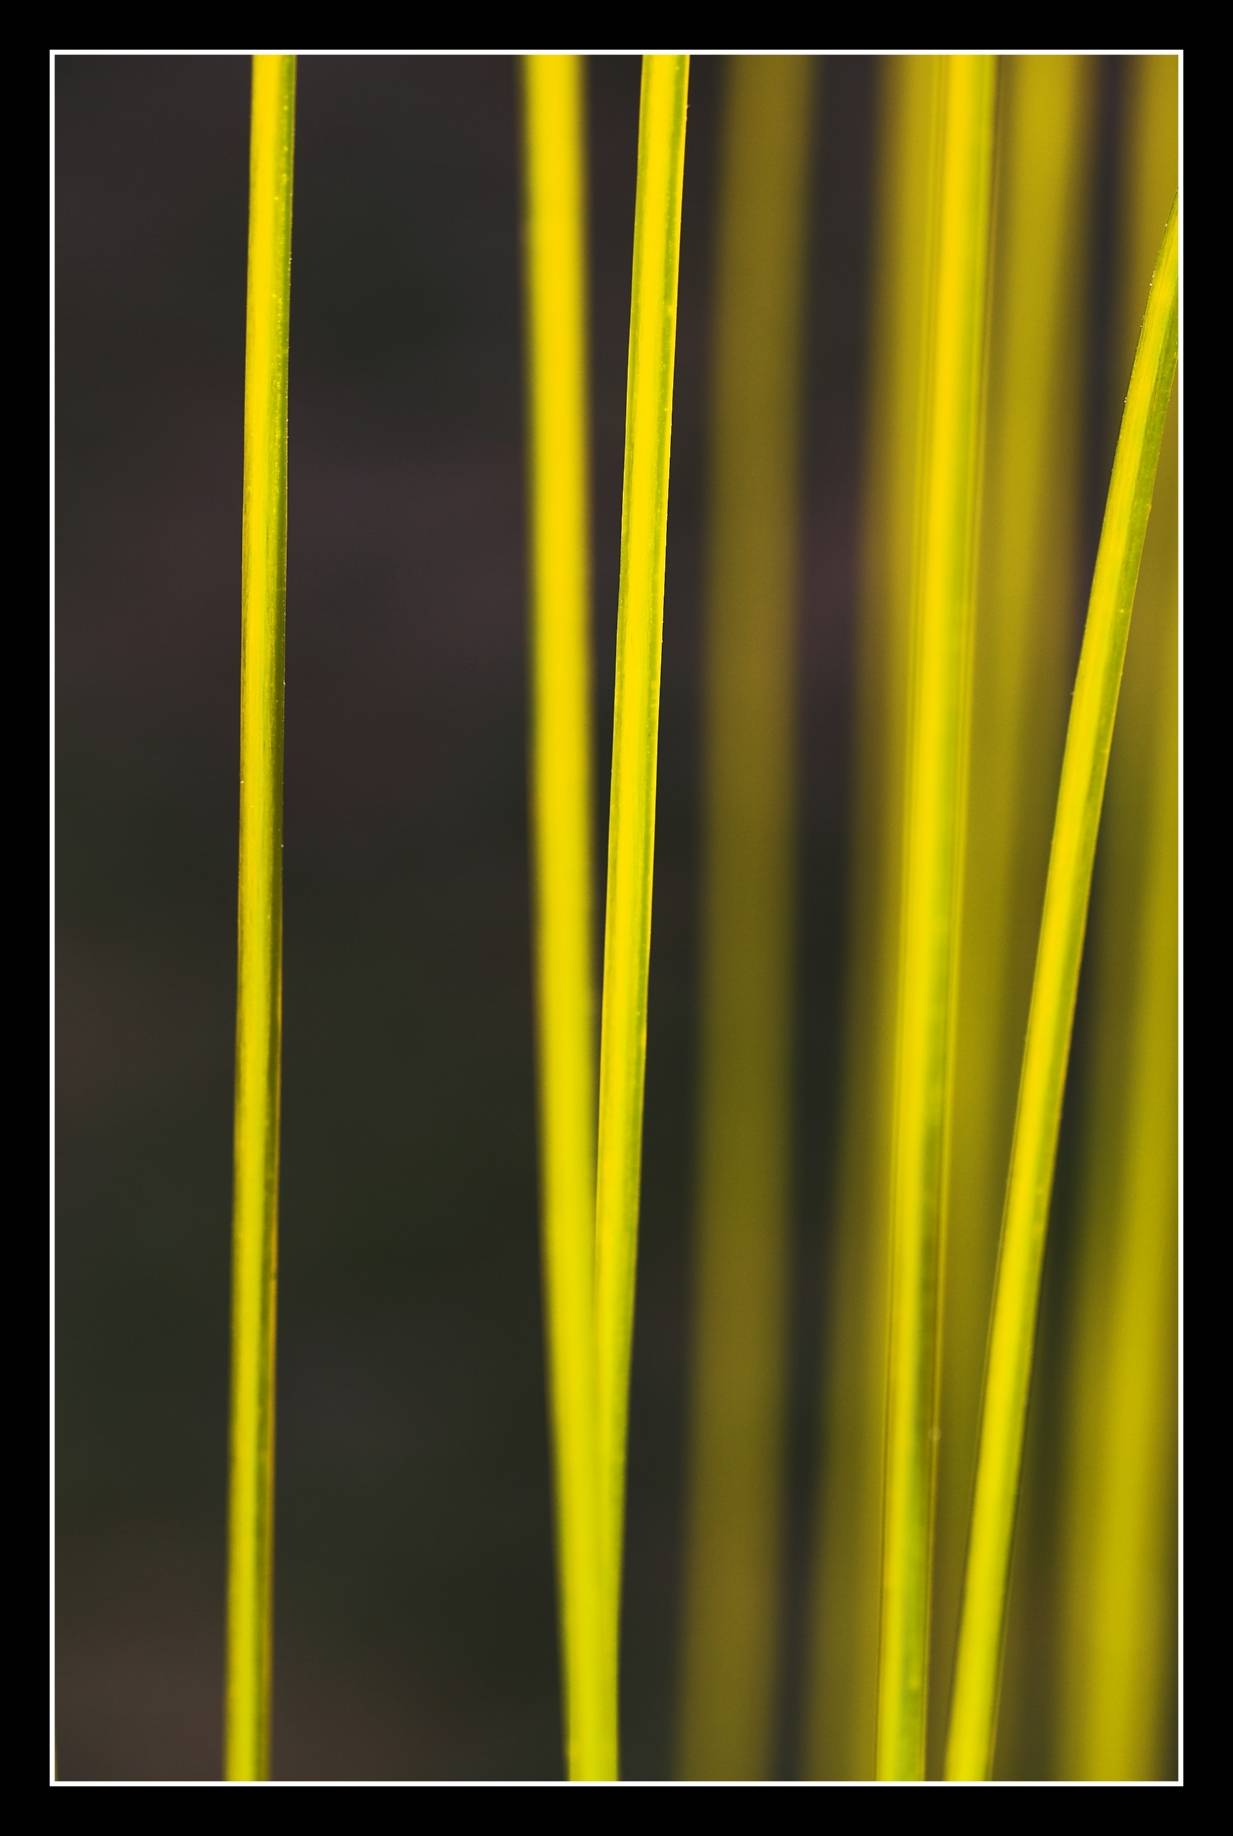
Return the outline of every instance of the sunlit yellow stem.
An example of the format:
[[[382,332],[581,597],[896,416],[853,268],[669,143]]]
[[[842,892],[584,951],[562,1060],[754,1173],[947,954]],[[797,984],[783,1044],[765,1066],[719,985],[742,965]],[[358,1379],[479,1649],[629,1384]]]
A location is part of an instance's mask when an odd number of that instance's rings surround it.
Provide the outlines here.
[[[1138,588],[1135,642],[1128,652],[1093,894],[1091,1049],[1084,1098],[1075,1274],[1058,1425],[1066,1450],[1061,1522],[1061,1671],[1054,1726],[1058,1776],[1082,1780],[1159,1779],[1174,1775],[1175,1740],[1168,1724],[1176,1665],[1177,891],[1177,431],[1175,407],[1169,418]],[[1122,300],[1141,300],[1155,253],[1158,227],[1177,184],[1177,59],[1160,57],[1132,61],[1123,157]]]
[[[611,1779],[616,1767],[616,1702],[612,1679],[601,1661],[594,1334],[595,1058],[592,892],[590,592],[585,115],[584,63],[579,57],[535,55],[523,61],[525,222],[526,346],[530,464],[531,664],[531,823],[534,883],[543,1271],[555,1485],[558,1589],[568,1768],[573,1779]]]
[[[811,60],[738,56],[726,70],[720,182],[712,404],[706,699],[706,815],[697,1274],[680,1770],[687,1779],[758,1779],[770,1771],[779,1585],[791,1116],[795,679],[793,631],[798,567],[798,468]]]
[[[599,1458],[605,1657],[614,1681],[618,1666],[626,1451],[641,1162],[666,532],[679,251],[689,59],[658,54],[643,59],[636,189],[602,1003],[596,1213],[597,1433]]]
[[[822,1449],[815,1498],[815,1566],[812,1580],[803,1761],[810,1778],[870,1779],[874,1768],[886,1362],[887,1235],[901,879],[903,797],[913,542],[927,271],[930,164],[937,71],[932,57],[886,58],[880,66],[871,387],[863,537],[862,586],[856,657],[857,697],[845,984],[842,1106],[831,1271],[827,1285]]]
[[[1073,661],[1071,635],[1082,590],[1077,537],[1083,404],[1081,323],[1085,297],[1093,63],[1085,57],[1003,58],[995,272],[992,295],[987,480],[984,494],[980,606],[975,635],[972,746],[956,1051],[953,1165],[948,1221],[935,1581],[934,1685],[938,1702],[947,1701],[974,1464],[981,1378],[1001,1209]]]
[[[960,56],[942,62],[934,170],[930,318],[913,624],[891,1202],[891,1291],[876,1774],[882,1779],[915,1779],[924,1776],[941,1265],[966,785],[974,566],[981,454],[986,296],[990,235],[996,59]]]
[[[238,954],[225,1749],[225,1771],[229,1780],[260,1780],[268,1776],[272,1613],[274,1391],[281,1033],[283,770],[287,417],[290,254],[296,58],[264,55],[253,58],[244,451]]]
[[[1132,373],[1105,511],[1064,755],[1021,1078],[994,1297],[946,1759],[948,1778],[986,1778],[992,1763],[1009,1575],[1048,1212],[1095,847],[1130,620],[1177,354],[1178,240],[1176,206],[1166,230]]]

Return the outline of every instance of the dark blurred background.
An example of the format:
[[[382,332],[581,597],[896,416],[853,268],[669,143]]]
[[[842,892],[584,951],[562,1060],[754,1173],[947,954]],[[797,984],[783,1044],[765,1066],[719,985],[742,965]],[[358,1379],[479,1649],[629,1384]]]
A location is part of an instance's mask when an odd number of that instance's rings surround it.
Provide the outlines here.
[[[292,282],[288,640],[287,644],[285,1061],[279,1378],[275,1775],[285,1779],[549,1779],[560,1774],[552,1548],[540,1311],[525,785],[526,695],[518,78],[514,59],[306,56],[300,60]],[[249,63],[239,56],[56,59],[58,940],[57,1766],[66,1779],[218,1777],[220,1763]],[[698,933],[700,566],[719,59],[693,63],[677,352],[622,1714],[626,1776],[663,1779],[670,1772],[680,1573]],[[824,66],[813,190],[801,668],[800,1038],[791,1511],[783,1766],[794,1720],[839,1053],[852,658],[859,548],[875,75],[869,59],[834,58]],[[599,819],[606,820],[638,84],[638,60],[590,62]],[[1102,83],[1102,196],[1119,94],[1115,69]],[[1091,545],[1110,446],[1092,444]],[[1107,259],[1098,261],[1095,316],[1108,310]]]

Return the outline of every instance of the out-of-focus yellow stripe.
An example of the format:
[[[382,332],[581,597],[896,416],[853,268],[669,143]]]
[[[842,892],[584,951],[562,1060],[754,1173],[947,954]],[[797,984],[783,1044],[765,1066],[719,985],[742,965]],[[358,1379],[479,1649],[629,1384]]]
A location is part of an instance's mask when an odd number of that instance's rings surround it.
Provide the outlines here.
[[[913,624],[891,1198],[891,1290],[876,1773],[880,1779],[917,1779],[924,1775],[940,1301],[969,731],[972,619],[981,456],[985,341],[997,62],[993,57],[955,56],[943,61],[932,229],[930,326]]]
[[[526,342],[530,476],[531,660],[531,824],[533,845],[543,1271],[555,1485],[558,1588],[568,1770],[572,1779],[611,1779],[616,1770],[616,1681],[602,1661],[595,1421],[594,1252],[596,1051],[592,919],[592,765],[585,100],[585,66],[578,56],[534,55],[523,60]]]
[[[228,1780],[260,1780],[268,1777],[271,1682],[275,1323],[276,1319],[282,972],[282,845],[290,248],[296,69],[295,57],[262,55],[253,58],[244,445],[237,1038],[236,1053],[225,1753]]]
[[[825,1329],[823,1431],[816,1496],[802,1766],[810,1778],[871,1779],[874,1763],[886,1361],[887,1232],[902,852],[902,818],[914,521],[924,338],[931,139],[937,75],[933,57],[885,59],[880,68],[874,303],[860,621],[857,636],[854,786],[845,973],[842,1124]]]
[[[604,1658],[615,1682],[618,1667],[626,1455],[641,1164],[669,462],[689,58],[657,54],[643,59],[635,214],[602,1003],[596,1216],[597,1432],[599,1467]]]
[[[1082,57],[1003,58],[996,254],[990,339],[989,423],[979,603],[975,634],[971,769],[956,1051],[956,1096],[947,1254],[935,1582],[934,1691],[937,1702],[947,1701],[974,1465],[980,1389],[1001,1210],[1073,663],[1073,639],[1082,592],[1077,541],[1083,401],[1083,324],[1094,63]],[[938,1716],[931,1745],[941,1762],[944,1727]]]
[[[727,65],[721,157],[712,403],[706,651],[706,785],[699,1201],[680,1770],[687,1779],[760,1779],[769,1773],[778,1635],[787,1323],[785,1309],[790,1197],[795,775],[795,620],[798,565],[798,459],[812,63],[804,58],[738,57]]]
[[[1055,1737],[1058,1777],[1095,1780],[1152,1779],[1175,1775],[1176,1741],[1168,1719],[1176,1684],[1177,870],[1177,428],[1174,408],[1166,436],[1139,586],[1135,638],[1129,650],[1097,877],[1091,1060],[1085,1105],[1075,1264],[1060,1431],[1067,1441],[1061,1517],[1062,1643]],[[1153,242],[1177,180],[1177,59],[1135,59],[1126,96],[1121,302],[1124,311],[1143,291],[1154,255]]]

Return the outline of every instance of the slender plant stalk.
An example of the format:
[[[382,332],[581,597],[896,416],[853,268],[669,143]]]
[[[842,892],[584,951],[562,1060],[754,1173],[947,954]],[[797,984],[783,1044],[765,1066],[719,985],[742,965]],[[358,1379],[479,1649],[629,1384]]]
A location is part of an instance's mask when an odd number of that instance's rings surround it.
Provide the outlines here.
[[[1091,1154],[1107,1177],[1098,1192],[1087,1184],[1089,1242],[1076,1312],[1081,1329],[1094,1323],[1092,1304],[1099,1294],[1095,1355],[1081,1366],[1088,1388],[1074,1401],[1084,1415],[1086,1468],[1070,1462],[1067,1490],[1073,1535],[1067,1546],[1062,1698],[1073,1719],[1058,1721],[1064,1778],[1111,1781],[1161,1779],[1170,1772],[1165,1706],[1170,1690],[1175,1574],[1171,1543],[1175,1524],[1177,1124],[1177,768],[1176,620],[1161,620],[1162,653],[1154,683],[1158,729],[1141,760],[1151,771],[1133,808],[1140,821],[1135,846],[1122,855],[1116,888],[1130,900],[1130,912],[1106,907],[1106,926],[1138,931],[1111,960],[1120,974],[1109,976],[1128,1008],[1123,1061],[1109,1068],[1118,1107],[1111,1141],[1092,1144]]]
[[[1075,1272],[1056,1437],[1064,1442],[1059,1609],[1061,1660],[1053,1729],[1058,1777],[1081,1780],[1162,1779],[1175,1772],[1175,1744],[1168,1717],[1176,1623],[1177,944],[1177,707],[1171,679],[1177,670],[1177,433],[1175,405],[1167,426],[1138,587],[1136,637],[1127,657],[1093,892],[1091,1051],[1084,1096]],[[1156,251],[1156,232],[1177,184],[1177,59],[1159,56],[1132,61],[1125,128],[1121,298],[1141,301]],[[1125,327],[1124,375],[1137,328]]]
[[[237,1043],[236,1066],[225,1766],[228,1780],[262,1780],[268,1776],[271,1679],[274,1406],[281,1043],[283,755],[287,489],[287,413],[291,217],[296,71],[295,57],[266,55],[253,58],[244,452]]]
[[[809,1778],[869,1779],[874,1768],[886,1363],[886,1339],[867,1324],[887,1317],[887,1234],[870,1223],[888,1216],[902,853],[902,820],[915,498],[923,364],[931,145],[938,70],[933,57],[898,57],[880,63],[875,275],[861,609],[857,635],[857,699],[846,955],[843,1104],[823,1376],[823,1439],[814,1507],[815,1535],[803,1749],[803,1769]]]
[[[604,1652],[615,1692],[618,1668],[626,1452],[641,1164],[666,532],[679,253],[689,58],[657,54],[643,59],[636,188],[601,1026],[596,1212],[597,1425]]]
[[[891,1292],[876,1772],[880,1779],[918,1779],[924,1776],[941,1272],[968,744],[971,637],[981,452],[985,330],[993,161],[996,59],[955,55],[943,61],[935,167],[929,340],[912,651],[891,1205]]]
[[[1012,1132],[1021,1054],[1073,660],[1071,630],[1079,586],[1078,511],[1083,402],[1080,343],[1074,328],[1085,298],[1093,68],[1087,57],[1004,58],[990,362],[988,437],[979,616],[975,635],[972,742],[956,1051],[953,1160],[947,1222],[946,1347],[942,1370],[932,1687],[937,1701],[947,1702],[974,1464],[981,1377],[997,1248],[997,1226]],[[945,1729],[938,1717],[935,1763],[941,1765]]]
[[[1133,602],[1177,356],[1178,241],[1176,203],[1166,230],[1133,368],[1106,506],[1066,742],[1027,1033],[994,1296],[946,1761],[948,1778],[987,1778],[992,1764],[1004,1625],[1048,1212],[1098,826]]]
[[[571,1779],[611,1779],[616,1767],[616,1701],[612,1678],[601,1661],[594,1340],[595,1062],[592,914],[592,762],[586,232],[585,67],[581,57],[537,55],[523,59],[524,117],[526,349],[530,458],[531,659],[531,824],[534,865],[543,1270],[555,1489],[558,1590],[567,1762]]]
[[[738,56],[727,65],[721,161],[712,410],[706,699],[706,814],[697,1270],[680,1758],[681,1776],[698,1779],[759,1779],[770,1771],[778,1629],[787,1335],[785,1313],[790,1194],[795,775],[794,624],[797,586],[800,403],[812,59]]]

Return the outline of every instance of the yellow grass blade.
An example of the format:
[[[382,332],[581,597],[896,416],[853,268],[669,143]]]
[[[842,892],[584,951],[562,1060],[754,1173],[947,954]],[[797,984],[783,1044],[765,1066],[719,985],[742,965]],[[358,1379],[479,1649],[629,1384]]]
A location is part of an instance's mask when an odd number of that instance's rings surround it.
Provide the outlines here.
[[[643,59],[635,214],[601,1028],[596,1224],[597,1421],[605,1659],[615,1680],[618,1665],[626,1451],[641,1160],[666,531],[679,248],[689,59],[658,54]]]
[[[945,58],[941,69],[932,225],[931,302],[913,625],[891,1203],[891,1291],[876,1771],[879,1779],[917,1779],[924,1775],[941,1263],[969,721],[970,653],[981,442],[987,276],[990,236],[996,59],[961,56]]]
[[[680,1750],[680,1775],[695,1779],[760,1779],[770,1771],[778,1633],[787,1337],[786,1290],[790,1197],[795,778],[794,717],[801,369],[812,60],[792,57],[736,57],[727,64],[721,157],[712,404],[706,659],[706,816],[697,1269]]]
[[[234,1177],[230,1459],[226,1668],[225,1771],[229,1780],[259,1780],[268,1777],[272,1608],[274,1385],[281,1037],[283,742],[286,547],[286,482],[290,251],[296,60],[286,55],[253,58],[244,454],[238,969]]]
[[[809,1778],[869,1779],[874,1768],[886,1362],[887,1238],[883,1223],[888,1214],[902,853],[902,809],[916,478],[923,363],[931,148],[937,73],[933,57],[883,59],[880,71],[872,377],[860,620],[857,635],[857,716],[847,934],[843,1097],[835,1212],[835,1252],[828,1283],[823,1407],[824,1435],[816,1494],[803,1762]]]
[[[533,849],[543,1270],[555,1489],[558,1590],[568,1772],[572,1779],[611,1779],[616,1769],[616,1681],[601,1660],[594,1347],[595,1059],[592,912],[592,775],[585,108],[585,65],[580,57],[539,55],[523,59],[525,224],[526,352],[529,428],[531,609],[531,828]]]
[[[1095,67],[1088,57],[1003,58],[995,272],[992,292],[988,440],[979,607],[975,633],[972,746],[956,1048],[954,1145],[948,1218],[934,1609],[933,1690],[937,1701],[947,1702],[972,1486],[981,1381],[1001,1209],[1073,662],[1071,633],[1080,596],[1078,525],[1083,402],[1082,345],[1075,329],[1084,309]],[[938,1717],[936,1757],[941,1763],[944,1730]]]
[[[1085,1097],[1075,1272],[1062,1407],[1056,1429],[1065,1440],[1061,1551],[1061,1671],[1054,1736],[1059,1776],[1083,1780],[1159,1779],[1175,1776],[1176,1739],[1167,1722],[1174,1694],[1176,1615],[1177,942],[1177,432],[1175,407],[1166,431],[1139,584],[1135,642],[1129,651],[1110,771],[1094,899],[1091,1067]],[[1162,56],[1133,63],[1124,152],[1123,298],[1141,298],[1154,257],[1156,231],[1177,183],[1178,60]]]
[[[948,1778],[985,1778],[991,1770],[1009,1575],[1048,1212],[1096,840],[1130,619],[1177,354],[1178,237],[1175,205],[1165,234],[1134,365],[1107,500],[1063,762],[1010,1165],[986,1369],[974,1495],[946,1758]]]

